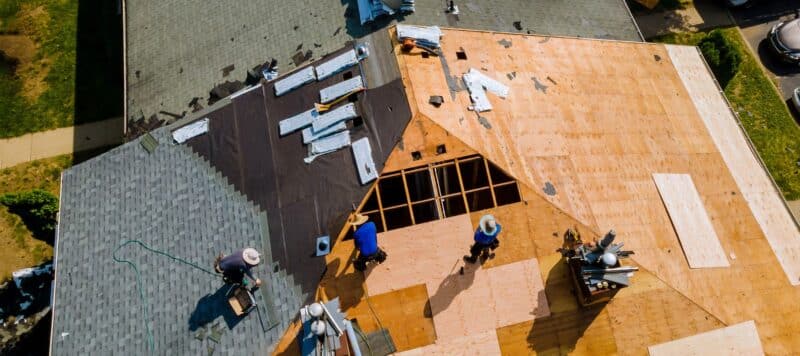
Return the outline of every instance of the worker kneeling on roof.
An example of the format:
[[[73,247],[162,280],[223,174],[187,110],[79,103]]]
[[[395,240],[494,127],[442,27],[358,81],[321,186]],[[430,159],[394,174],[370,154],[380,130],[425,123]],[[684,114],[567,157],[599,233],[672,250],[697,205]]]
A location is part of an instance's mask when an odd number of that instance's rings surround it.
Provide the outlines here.
[[[359,254],[354,263],[355,269],[362,271],[366,270],[367,263],[373,261],[381,263],[386,260],[387,254],[377,245],[377,230],[375,224],[369,220],[367,216],[360,214],[356,214],[352,218],[350,223],[354,230],[354,239],[355,245],[358,250]]]
[[[261,280],[253,276],[252,269],[260,263],[260,255],[254,248],[244,248],[246,249],[236,251],[231,254],[226,256],[221,253],[217,258],[214,265],[216,273],[222,273],[226,283],[237,284],[247,284],[244,278],[245,275],[254,281],[255,287],[261,286]]]

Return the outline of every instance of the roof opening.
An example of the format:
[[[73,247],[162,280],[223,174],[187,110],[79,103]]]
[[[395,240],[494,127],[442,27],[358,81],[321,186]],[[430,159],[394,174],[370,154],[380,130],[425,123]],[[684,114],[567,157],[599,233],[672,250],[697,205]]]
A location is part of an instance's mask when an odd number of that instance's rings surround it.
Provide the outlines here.
[[[413,151],[411,154],[414,161],[420,160],[422,157],[422,155],[420,151]]]
[[[447,152],[446,148],[447,147],[443,144],[436,146],[436,154],[439,155],[443,154]]]
[[[429,58],[430,56],[431,55],[427,52],[424,51],[422,52],[421,53],[422,58]]]
[[[467,56],[464,50],[463,49],[456,52],[456,56],[458,60],[466,60],[467,58]]]
[[[379,178],[376,187],[367,198],[359,212],[368,216],[375,222],[381,232],[389,230],[514,203],[522,201],[516,181],[482,157],[477,155],[451,160],[447,160],[384,174]],[[498,181],[494,182],[496,176]]]
[[[389,230],[409,226],[413,224],[411,217],[410,212],[407,206],[398,207],[384,210],[385,224],[387,230]]]

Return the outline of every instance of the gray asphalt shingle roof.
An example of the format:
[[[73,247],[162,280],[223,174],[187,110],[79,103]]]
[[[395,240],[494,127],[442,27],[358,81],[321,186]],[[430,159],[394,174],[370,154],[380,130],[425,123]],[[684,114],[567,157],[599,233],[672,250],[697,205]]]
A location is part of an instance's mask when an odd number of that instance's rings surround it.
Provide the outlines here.
[[[293,279],[282,271],[273,274],[265,214],[232,189],[221,175],[187,146],[172,144],[167,127],[152,132],[160,144],[151,155],[136,140],[65,171],[62,184],[62,204],[57,245],[53,335],[51,341],[54,355],[117,354],[141,355],[149,353],[145,323],[152,328],[155,344],[155,354],[207,354],[212,347],[215,354],[263,354],[268,352],[282,335],[304,299]],[[263,250],[265,260],[255,273],[266,282],[266,292],[273,297],[278,325],[265,332],[261,324],[270,325],[268,311],[253,312],[239,320],[232,315],[224,294],[227,290],[219,277],[176,262],[132,244],[120,249],[116,256],[136,263],[140,271],[149,319],[144,317],[135,274],[131,267],[112,261],[112,252],[128,239],[137,239],[151,247],[190,261],[210,270],[214,258],[221,250],[228,253],[245,246],[255,246]],[[213,325],[223,330],[220,343],[198,336],[201,331],[210,334]],[[262,293],[256,293],[259,305],[267,306]]]
[[[376,26],[361,27],[358,21],[358,11],[355,0],[306,0],[257,2],[233,0],[209,1],[174,0],[170,1],[126,0],[127,107],[129,119],[148,117],[162,110],[179,114],[189,109],[188,104],[194,97],[207,98],[211,87],[227,80],[244,80],[247,70],[273,57],[277,59],[280,73],[286,73],[296,66],[291,59],[298,52],[312,51],[312,60],[341,48],[346,41],[363,36],[388,24],[390,19],[380,19]],[[444,13],[444,0],[416,0],[416,13],[402,17],[404,23],[483,30],[545,34],[641,41],[637,28],[624,0],[578,0],[566,1],[536,0],[454,1],[461,11],[457,17]],[[236,68],[226,76],[223,69],[231,65]]]

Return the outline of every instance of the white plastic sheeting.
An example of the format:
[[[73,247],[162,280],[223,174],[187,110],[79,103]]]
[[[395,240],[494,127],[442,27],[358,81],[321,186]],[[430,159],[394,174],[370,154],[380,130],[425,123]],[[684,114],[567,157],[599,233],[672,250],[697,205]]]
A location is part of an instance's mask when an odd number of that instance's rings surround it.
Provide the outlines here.
[[[347,129],[347,126],[345,122],[340,122],[319,131],[315,131],[310,126],[302,130],[303,144],[307,144],[319,139],[330,135]]]
[[[302,86],[315,80],[316,78],[313,66],[308,66],[280,80],[276,81],[274,87],[276,96],[280,96]]]
[[[442,35],[440,28],[436,26],[419,26],[398,24],[396,27],[397,35],[400,40],[407,38],[413,38],[419,43],[425,46],[437,48],[439,47],[440,38]]]
[[[368,138],[364,137],[354,142],[351,147],[355,159],[355,163],[358,171],[360,180],[362,185],[371,181],[377,179],[377,172],[373,158],[370,144]]]
[[[492,92],[494,94],[503,98],[507,97],[509,91],[508,87],[494,79],[493,79],[474,69],[470,69],[470,71],[463,75],[463,80],[466,85],[473,103],[472,109],[478,112],[490,111],[492,108],[491,104],[487,96],[486,91]]]
[[[311,125],[312,121],[319,115],[316,109],[314,108],[283,120],[279,121],[279,132],[280,136],[284,136],[298,130]]]
[[[312,121],[312,127],[314,131],[320,131],[335,124],[357,117],[355,106],[352,102],[345,105],[340,106],[321,115],[319,117]]]
[[[181,144],[188,140],[192,138],[208,132],[209,128],[209,118],[204,118],[182,127],[172,132],[172,136],[175,142]]]
[[[355,49],[353,49],[339,55],[315,67],[316,75],[318,81],[323,80],[333,75],[358,63],[359,59],[357,57]]]
[[[320,92],[320,99],[322,104],[331,102],[340,97],[346,94],[359,89],[364,89],[364,84],[361,76],[358,76],[322,89]]]

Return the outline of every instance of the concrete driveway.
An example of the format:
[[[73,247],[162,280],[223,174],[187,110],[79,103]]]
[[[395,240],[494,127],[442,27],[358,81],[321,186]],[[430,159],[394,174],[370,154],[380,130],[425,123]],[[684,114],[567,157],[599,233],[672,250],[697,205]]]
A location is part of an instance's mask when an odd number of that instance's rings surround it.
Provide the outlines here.
[[[800,2],[796,0],[763,0],[754,2],[750,7],[730,10],[731,14],[744,35],[746,40],[754,52],[757,53],[762,63],[767,70],[777,81],[783,97],[791,109],[792,105],[788,102],[792,90],[800,85],[800,66],[794,66],[781,62],[770,52],[769,43],[766,39],[767,34],[772,26],[779,22],[794,18],[800,6]],[[800,114],[793,110],[796,118],[800,119]]]

